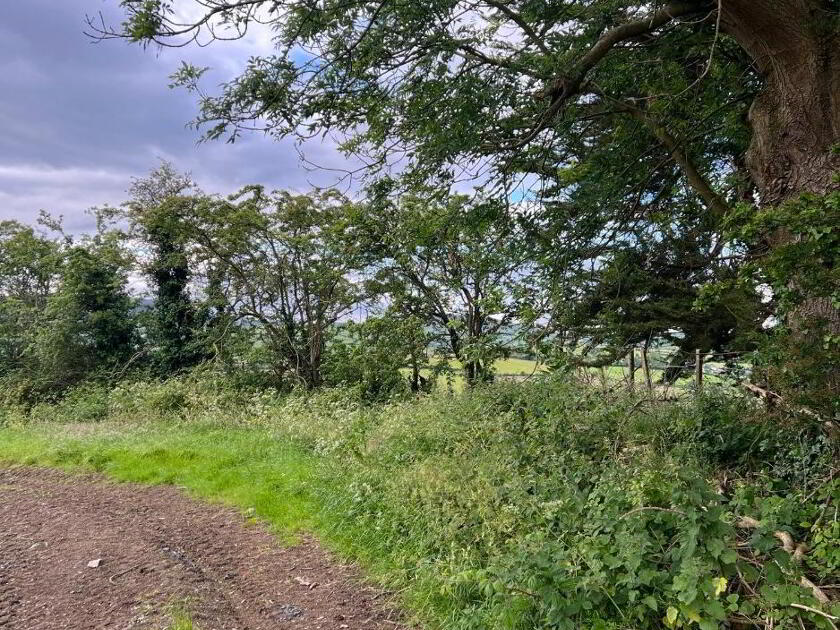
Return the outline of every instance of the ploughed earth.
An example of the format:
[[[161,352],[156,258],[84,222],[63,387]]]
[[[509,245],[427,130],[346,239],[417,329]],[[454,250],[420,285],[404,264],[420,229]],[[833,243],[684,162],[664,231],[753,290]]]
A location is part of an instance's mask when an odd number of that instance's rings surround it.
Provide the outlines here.
[[[232,508],[198,502],[174,487],[112,483],[97,475],[75,475],[35,468],[0,469],[0,630],[100,629],[186,629],[191,618],[195,630],[342,629],[394,629],[403,627],[384,593],[364,584],[358,569],[341,563],[308,537],[298,544],[286,545],[260,525]]]

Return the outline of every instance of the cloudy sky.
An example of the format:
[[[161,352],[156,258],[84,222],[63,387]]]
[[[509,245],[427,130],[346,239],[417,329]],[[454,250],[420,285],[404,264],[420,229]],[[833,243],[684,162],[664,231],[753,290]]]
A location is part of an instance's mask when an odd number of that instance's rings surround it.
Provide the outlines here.
[[[196,115],[196,102],[184,91],[168,89],[169,77],[183,59],[213,69],[207,80],[211,86],[235,76],[249,56],[271,51],[270,32],[254,31],[244,41],[220,43],[209,48],[153,51],[117,40],[95,44],[84,35],[85,15],[101,13],[114,24],[121,20],[117,0],[13,0],[4,2],[0,24],[0,219],[32,220],[41,209],[64,216],[67,231],[78,232],[91,228],[92,221],[85,211],[92,206],[122,202],[132,176],[143,176],[163,159],[171,160],[180,170],[189,171],[207,192],[229,192],[246,183],[261,183],[273,187],[306,190],[311,184],[326,185],[336,182],[337,175],[303,168],[292,140],[279,142],[258,134],[248,135],[233,145],[218,142],[197,144],[198,133],[185,125]],[[307,158],[318,164],[339,167],[344,163],[331,144],[314,143],[302,148]]]

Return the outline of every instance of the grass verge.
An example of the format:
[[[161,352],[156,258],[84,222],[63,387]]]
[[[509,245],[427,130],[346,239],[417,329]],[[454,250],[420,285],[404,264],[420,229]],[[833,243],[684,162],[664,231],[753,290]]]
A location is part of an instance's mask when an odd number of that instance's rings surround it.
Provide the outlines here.
[[[158,422],[144,425],[111,424],[105,423],[90,427],[81,435],[73,435],[74,428],[52,425],[35,425],[25,428],[0,429],[0,460],[18,464],[100,472],[116,480],[149,484],[168,484],[183,487],[194,496],[231,505],[253,513],[270,524],[279,533],[289,535],[316,527],[317,506],[312,493],[315,476],[314,457],[291,444],[278,441],[264,428],[240,427],[185,423],[167,424]]]

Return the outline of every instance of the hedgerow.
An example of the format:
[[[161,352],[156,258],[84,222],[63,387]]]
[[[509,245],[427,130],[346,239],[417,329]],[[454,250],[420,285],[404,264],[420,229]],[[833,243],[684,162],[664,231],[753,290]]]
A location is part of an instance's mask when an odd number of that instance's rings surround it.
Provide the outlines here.
[[[340,389],[282,395],[239,388],[210,372],[198,372],[161,383],[132,383],[109,390],[91,388],[54,406],[32,408],[26,422],[123,422],[128,433],[139,420],[168,423],[174,432],[208,423],[235,431],[254,431],[268,440],[293,443],[317,457],[317,473],[306,490],[316,498],[319,534],[346,553],[375,568],[380,579],[402,593],[403,601],[430,625],[445,628],[702,628],[762,626],[831,628],[839,615],[840,529],[838,514],[837,446],[812,416],[770,416],[748,399],[710,388],[705,393],[666,404],[626,392],[599,390],[553,376],[522,384],[495,384],[464,393],[403,397],[372,406],[359,391]]]

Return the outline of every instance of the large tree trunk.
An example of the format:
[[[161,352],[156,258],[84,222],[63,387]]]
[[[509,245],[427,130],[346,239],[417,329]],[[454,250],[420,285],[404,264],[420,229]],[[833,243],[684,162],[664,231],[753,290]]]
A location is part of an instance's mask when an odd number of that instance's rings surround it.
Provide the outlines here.
[[[837,8],[831,9],[828,0],[722,0],[723,25],[751,57],[765,80],[765,87],[752,106],[750,114],[753,136],[746,162],[758,189],[762,205],[775,205],[806,192],[822,194],[831,190],[833,177],[840,167],[840,161],[831,148],[840,141],[840,32],[837,20]]]
[[[835,151],[840,141],[840,16],[828,0],[722,0],[723,24],[727,30],[750,55],[765,80],[765,87],[751,106],[750,117],[753,135],[746,162],[758,191],[760,205],[777,205],[805,193],[824,194],[838,187],[835,178],[840,169],[840,155]],[[795,318],[809,319],[814,317],[826,320],[834,333],[840,333],[840,315],[827,298],[816,298],[803,304]],[[784,233],[772,236],[778,245],[786,242]]]
[[[746,162],[757,189],[759,206],[774,206],[798,197],[803,193],[825,194],[838,187],[836,177],[840,169],[840,157],[836,149],[840,141],[840,19],[836,3],[829,0],[721,0],[723,27],[751,57],[766,83],[751,107],[750,118],[753,134]],[[840,334],[840,313],[828,297],[807,297],[788,317],[788,324],[794,335],[792,345],[806,355],[821,349],[821,337],[826,330],[834,335]],[[826,380],[812,386],[835,395],[840,387],[840,374],[829,371]],[[779,246],[790,242],[790,233],[781,230],[768,236],[770,247]],[[790,285],[797,286],[797,278],[789,278]],[[819,359],[831,365],[831,356]]]

